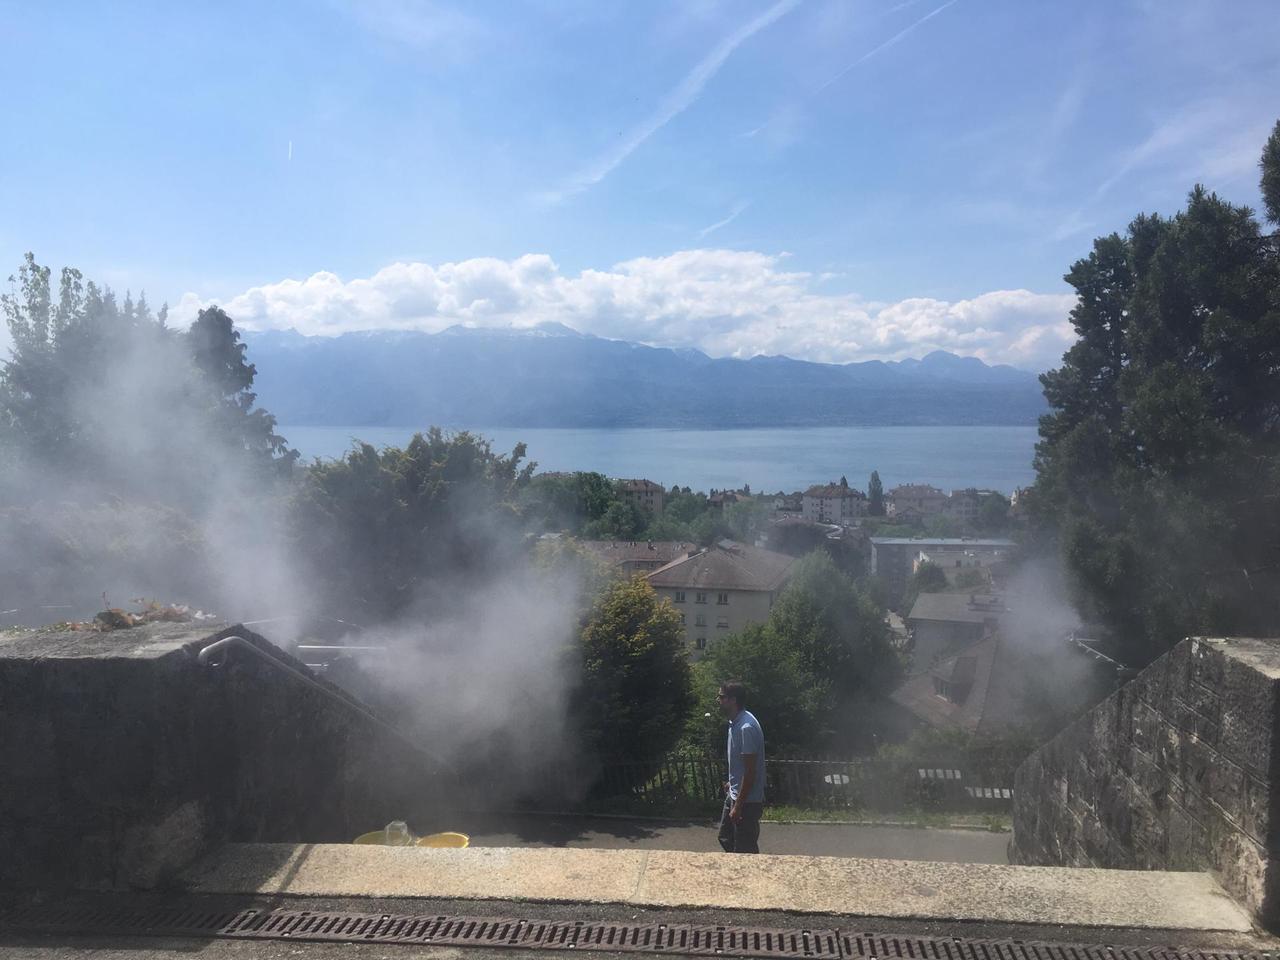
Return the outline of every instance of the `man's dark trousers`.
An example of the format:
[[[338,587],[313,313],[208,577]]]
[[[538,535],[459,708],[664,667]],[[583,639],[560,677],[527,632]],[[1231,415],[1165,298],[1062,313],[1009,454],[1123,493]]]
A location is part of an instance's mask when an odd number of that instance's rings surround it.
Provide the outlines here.
[[[763,803],[742,803],[741,808],[741,819],[735,824],[729,816],[733,801],[727,797],[723,809],[718,838],[719,842],[725,851],[731,853],[759,853],[758,843]]]

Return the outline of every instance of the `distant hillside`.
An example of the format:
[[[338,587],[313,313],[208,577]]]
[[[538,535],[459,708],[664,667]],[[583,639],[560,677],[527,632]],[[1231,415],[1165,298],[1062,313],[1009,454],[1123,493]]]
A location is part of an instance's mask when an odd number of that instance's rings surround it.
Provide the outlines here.
[[[351,333],[335,338],[305,337],[292,331],[246,334],[250,361],[257,365],[259,402],[287,425],[400,425],[427,424],[544,427],[664,427],[719,428],[755,426],[1033,424],[1045,408],[1036,375],[938,351],[916,361],[823,364],[776,357],[713,359],[696,350],[671,350],[584,335],[551,323],[528,331],[454,328],[435,334],[408,332]]]

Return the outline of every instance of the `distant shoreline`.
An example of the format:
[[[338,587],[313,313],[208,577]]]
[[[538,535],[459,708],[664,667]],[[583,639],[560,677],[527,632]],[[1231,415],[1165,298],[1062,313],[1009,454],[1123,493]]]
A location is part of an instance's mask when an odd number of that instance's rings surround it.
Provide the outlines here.
[[[1032,463],[1038,428],[1029,425],[741,427],[702,429],[675,427],[568,427],[442,426],[443,430],[467,430],[488,440],[498,452],[511,451],[517,443],[526,443],[528,459],[537,462],[539,471],[597,471],[613,477],[641,477],[700,490],[740,488],[744,483],[759,491],[793,491],[846,476],[853,487],[865,488],[871,470],[878,471],[886,487],[909,482],[930,483],[945,490],[975,487],[1011,492],[1034,481]],[[429,425],[397,427],[352,425],[328,426],[282,424],[276,429],[306,459],[332,459],[344,455],[355,441],[383,446],[404,446],[415,432],[425,431]]]

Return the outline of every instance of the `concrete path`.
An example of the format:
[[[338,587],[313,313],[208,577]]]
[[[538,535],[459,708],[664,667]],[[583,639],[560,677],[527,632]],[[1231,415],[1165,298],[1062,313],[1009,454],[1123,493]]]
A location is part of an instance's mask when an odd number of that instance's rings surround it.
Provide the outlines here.
[[[1190,930],[1249,931],[1249,918],[1207,874],[1029,867],[827,857],[744,856],[652,850],[527,849],[497,848],[442,850],[344,845],[229,844],[184,873],[179,880],[193,894],[284,895],[318,897],[417,897],[780,911],[877,917]]]
[[[1009,834],[979,831],[837,824],[794,824],[762,823],[760,849],[767,854],[881,858],[962,863],[1006,864]],[[473,847],[567,847],[574,848],[679,850],[693,852],[719,852],[715,825],[708,821],[652,822],[571,816],[520,816],[505,818],[460,815],[450,818],[449,824],[414,826],[418,830],[451,829],[470,834]]]

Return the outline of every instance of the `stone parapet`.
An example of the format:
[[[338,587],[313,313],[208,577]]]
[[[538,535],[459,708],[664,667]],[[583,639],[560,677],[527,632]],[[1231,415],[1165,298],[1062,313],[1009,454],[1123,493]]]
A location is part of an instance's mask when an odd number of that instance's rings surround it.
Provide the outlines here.
[[[335,688],[312,676],[331,696],[242,650],[217,669],[199,664],[198,653],[206,644],[237,634],[292,669],[309,675],[306,666],[243,627],[154,624],[110,633],[40,631],[0,637],[0,887],[153,887],[212,845],[229,840],[343,840],[428,804],[439,779]]]
[[[1267,926],[1280,924],[1280,673],[1280,639],[1187,638],[1032,755],[1016,772],[1012,856],[1017,863],[1133,869],[1208,870]]]

